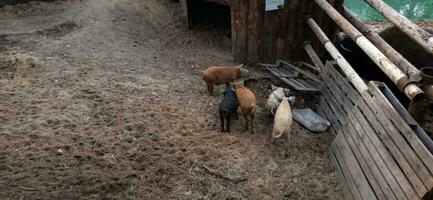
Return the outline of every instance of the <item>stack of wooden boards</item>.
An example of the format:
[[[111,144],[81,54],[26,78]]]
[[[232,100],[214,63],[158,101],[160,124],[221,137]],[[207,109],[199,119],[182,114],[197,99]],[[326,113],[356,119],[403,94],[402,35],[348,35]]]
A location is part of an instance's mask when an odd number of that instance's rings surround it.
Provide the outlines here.
[[[337,70],[336,66],[328,62],[325,68],[320,70],[326,86],[322,91],[320,102],[321,109],[319,113],[328,118],[332,122],[331,132],[337,135],[331,147],[332,155],[336,162],[337,166],[344,178],[346,199],[366,199],[370,200],[379,199],[432,199],[431,193],[433,186],[433,156],[428,150],[408,124],[394,108],[383,94],[377,83],[370,81],[368,94],[360,95],[348,81]]]
[[[307,63],[299,62],[297,66],[283,60],[277,60],[276,64],[265,64],[261,63],[257,64],[264,67],[272,74],[278,78],[289,86],[295,90],[299,91],[310,92],[319,92],[321,89],[322,82],[319,75],[319,69]]]

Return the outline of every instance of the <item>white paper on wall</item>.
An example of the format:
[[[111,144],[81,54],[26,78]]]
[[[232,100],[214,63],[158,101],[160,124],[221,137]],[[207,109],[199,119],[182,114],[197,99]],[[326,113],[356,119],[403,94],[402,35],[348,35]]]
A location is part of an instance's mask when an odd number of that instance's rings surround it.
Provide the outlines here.
[[[278,10],[279,8],[279,6],[284,6],[284,0],[266,0],[266,4],[265,11]]]

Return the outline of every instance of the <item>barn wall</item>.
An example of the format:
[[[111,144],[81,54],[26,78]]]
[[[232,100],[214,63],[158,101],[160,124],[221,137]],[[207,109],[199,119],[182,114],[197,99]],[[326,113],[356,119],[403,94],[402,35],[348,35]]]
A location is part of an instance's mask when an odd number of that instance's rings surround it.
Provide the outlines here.
[[[315,5],[314,1],[298,0],[285,0],[285,6],[283,10],[264,12],[265,0],[232,0],[227,2],[231,6],[232,12],[232,29],[233,55],[237,61],[264,62],[272,62],[278,59],[302,59],[305,55],[302,49],[302,44],[307,40],[315,40],[309,28],[305,22],[306,16],[313,16],[328,34],[332,37],[336,34],[336,27],[328,17]],[[343,0],[329,0],[329,2],[341,11]],[[314,46],[319,47],[317,43],[313,43]]]
[[[313,40],[313,46],[320,50],[320,46],[306,23],[306,16],[313,16],[326,33],[331,37],[335,37],[336,30],[336,26],[312,0],[285,0],[284,9],[273,11],[265,11],[265,0],[208,0],[231,6],[232,46],[232,52],[235,59],[240,62],[273,62],[277,59],[297,60],[303,59],[305,55],[302,45],[307,40]],[[328,0],[328,2],[335,6],[340,11],[344,0]]]

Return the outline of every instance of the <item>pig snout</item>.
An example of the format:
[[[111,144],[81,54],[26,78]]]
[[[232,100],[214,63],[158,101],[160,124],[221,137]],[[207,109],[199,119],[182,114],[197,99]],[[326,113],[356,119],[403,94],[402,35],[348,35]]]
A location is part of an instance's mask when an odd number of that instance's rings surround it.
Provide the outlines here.
[[[246,69],[241,67],[240,70],[240,74],[241,78],[245,78],[249,77],[249,70]]]

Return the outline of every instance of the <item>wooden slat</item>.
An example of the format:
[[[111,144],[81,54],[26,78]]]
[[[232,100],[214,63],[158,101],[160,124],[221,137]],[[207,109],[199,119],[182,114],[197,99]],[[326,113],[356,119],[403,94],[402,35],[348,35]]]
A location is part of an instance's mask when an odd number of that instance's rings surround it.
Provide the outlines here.
[[[378,199],[387,199],[392,200],[397,199],[389,186],[384,178],[382,173],[375,163],[361,139],[358,137],[356,132],[359,131],[354,128],[351,123],[348,123],[347,132],[343,130],[343,133],[350,146],[363,170],[365,175],[367,178]]]
[[[260,63],[256,63],[259,65],[265,67],[278,67],[279,65],[278,64],[274,64]]]
[[[387,184],[380,170],[376,165],[373,159],[370,155],[367,149],[359,138],[357,133],[355,129],[351,123],[346,123],[346,126],[342,128],[342,133],[346,139],[351,147],[352,151],[353,151],[365,174],[370,183],[370,184],[378,198],[379,199],[385,199],[385,194],[381,191],[384,190],[387,195],[387,199],[396,199],[394,194]],[[380,155],[378,158],[380,159]],[[347,116],[344,117],[348,118]]]
[[[295,79],[287,79],[288,82],[285,83],[287,83],[294,87],[295,89],[300,90],[305,88],[304,85],[303,85],[300,83]]]
[[[359,200],[363,199],[357,187],[356,186],[355,179],[358,177],[353,177],[342,154],[337,146],[337,141],[342,137],[340,133],[338,133],[338,134],[331,146],[332,150],[334,153],[336,157],[337,161],[341,167],[342,174],[345,179],[347,183],[347,187],[351,194],[355,200]]]
[[[290,81],[291,81],[297,85],[298,85],[299,88],[307,88],[307,86],[306,85],[302,83],[300,79],[290,79]]]
[[[302,61],[298,61],[300,62],[295,62],[299,65],[302,65],[312,70],[317,73],[321,71],[316,67],[312,65],[309,63]]]
[[[317,92],[321,90],[317,88],[312,88],[306,87],[297,81],[296,79],[292,78],[289,79],[280,77],[280,81],[281,80],[293,88],[293,89],[301,91],[304,91]]]
[[[346,98],[339,98],[338,103],[339,105],[343,105],[343,107],[348,114],[346,117],[351,122],[346,124],[351,134],[345,137],[347,138],[351,137],[352,140],[356,141],[356,143],[362,153],[364,159],[368,161],[367,164],[369,168],[372,172],[379,183],[381,192],[382,191],[385,193],[388,199],[395,199],[397,194],[404,197],[404,195],[395,179],[394,178],[382,158],[376,150],[372,143],[366,135],[365,130],[361,126],[357,119],[352,114],[355,108],[350,101]],[[395,195],[388,184],[389,181],[395,190],[400,191]],[[330,91],[335,92],[340,92],[335,86],[330,89]],[[378,195],[380,196],[379,188],[373,187]],[[329,97],[328,91],[325,91],[325,95]],[[368,124],[363,124],[363,126],[371,126]],[[370,176],[368,180],[372,180]],[[328,85],[333,86],[332,83]],[[341,97],[341,94],[337,95]],[[387,182],[385,179],[386,176]],[[366,175],[368,177],[367,172]],[[402,199],[401,197],[398,199]],[[371,184],[374,185],[374,183]]]
[[[397,196],[401,199],[405,199],[404,194],[398,183],[394,177],[391,173],[389,168],[388,168],[386,163],[392,163],[394,162],[391,155],[386,150],[384,147],[377,149],[373,144],[375,140],[377,145],[378,137],[373,138],[367,137],[368,133],[365,130],[367,129],[372,130],[370,126],[362,116],[362,121],[358,122],[357,120],[360,120],[360,115],[356,120],[352,113],[356,108],[349,108],[346,105],[344,110],[348,111],[348,118],[351,122],[356,130],[357,135],[353,135],[354,139],[358,137],[362,139],[358,142],[364,143],[369,153],[373,157],[374,162],[368,164],[372,167],[369,169],[375,170],[376,165],[380,170],[380,172],[386,180],[386,182],[381,181],[382,190],[386,192],[387,196],[394,196],[388,192],[388,188],[387,183],[392,188],[396,196]],[[381,180],[380,174],[376,174],[379,181]],[[398,169],[397,165],[394,163],[395,169],[394,171]],[[348,105],[346,101],[346,103],[341,102],[340,104]],[[403,173],[398,174],[402,177],[404,177]],[[363,124],[361,128],[360,122]],[[370,139],[374,139],[373,143]],[[334,88],[332,91],[336,91]],[[374,133],[373,131],[369,133]],[[346,124],[349,125],[350,123]],[[407,183],[409,182],[405,181]]]
[[[231,28],[232,48],[232,54],[235,59],[238,57],[241,57],[240,52],[241,54],[239,47],[239,34],[240,30],[239,11],[238,13],[239,7],[238,0],[233,0],[230,7],[231,9]]]
[[[317,82],[318,83],[322,82],[321,81],[319,77],[315,75],[311,74],[311,73],[304,70],[297,68],[299,67],[294,66],[291,64],[285,61],[281,60],[280,62],[282,63],[289,68],[289,69],[294,70],[302,74],[306,77],[311,79]]]
[[[287,78],[296,77],[296,75],[284,74],[283,74],[277,70],[275,70],[275,68],[266,67],[266,68],[269,72],[275,76],[277,76],[279,78]]]
[[[428,191],[427,187],[431,188],[433,179],[431,177],[428,171],[425,167],[422,162],[410,147],[405,140],[400,134],[398,130],[394,126],[385,115],[383,109],[382,111],[379,107],[371,97],[366,97],[366,101],[376,116],[378,116],[378,120],[384,128],[380,130],[383,134],[379,134],[382,140],[399,164],[403,171],[406,175],[411,183],[414,187],[420,197],[426,194]]]
[[[337,137],[336,140],[337,142],[335,143],[340,152],[343,157],[343,159],[349,169],[350,174],[354,177],[354,182],[356,184],[351,186],[353,187],[357,187],[358,190],[363,199],[373,200],[377,198],[374,193],[367,180],[360,166],[353,153],[342,134],[341,133],[341,137]]]
[[[386,98],[374,84],[370,83],[368,86],[370,91],[374,96],[373,100],[374,99],[378,104],[385,112],[388,118],[392,120],[393,124],[398,128],[405,137],[410,144],[413,149],[425,164],[431,175],[433,172],[433,157],[432,155],[416,135],[403,118],[399,117],[399,113],[394,109],[391,110],[392,106],[386,99]],[[433,188],[430,184],[429,188]]]
[[[341,108],[340,104],[336,103],[335,98],[335,96],[333,96],[326,92],[322,93],[327,100],[326,103],[327,103],[329,107],[335,115],[337,119],[341,125],[342,126],[343,126],[347,123],[347,119],[344,112]]]
[[[322,84],[311,82],[309,82],[308,79],[307,79],[297,78],[299,79],[295,79],[300,83],[306,88],[314,88],[316,90],[321,90],[318,88],[319,87],[317,86]]]
[[[328,116],[333,116],[329,118],[327,118],[331,121],[332,125],[335,129],[336,130],[340,130],[344,124],[342,126],[342,124],[337,118],[333,117],[337,115],[332,110],[326,101],[325,99],[322,103],[321,101],[321,106],[324,111]]]
[[[319,107],[318,111],[317,111],[319,115],[325,117],[327,119],[328,119],[332,116],[328,116],[321,107],[320,109]],[[337,133],[335,128],[332,124],[332,123],[331,121],[331,126],[330,126],[328,131],[334,135],[338,134]],[[320,103],[323,100],[319,100]]]
[[[286,70],[279,68],[273,68],[273,70],[279,73],[281,77],[283,77],[294,78],[298,76],[298,74],[296,73],[289,72]]]
[[[296,79],[298,82],[299,83],[304,87],[308,87],[312,84],[310,84],[304,80],[302,79]]]
[[[247,57],[248,47],[248,20],[249,4],[250,0],[238,0],[238,4],[239,8],[238,13],[239,11],[239,28],[238,39],[239,57],[236,59],[243,62],[245,61]]]
[[[331,110],[327,108],[328,106],[323,96],[321,96],[319,100],[320,105],[324,105],[320,107],[320,109],[324,116],[328,119],[333,119],[331,120],[330,121],[331,125],[330,127],[332,132],[336,135],[338,130],[341,128],[339,123],[338,122],[336,123],[332,120],[336,119],[334,118],[335,114],[333,113],[329,113],[325,111]]]
[[[335,167],[341,175],[343,175],[343,172],[341,167],[338,161],[337,160],[336,156],[332,149],[333,148],[330,148],[331,154],[331,159],[333,162],[335,166]],[[350,192],[348,187],[343,187],[342,191],[344,199],[349,200],[353,200],[354,198]],[[344,182],[347,186],[348,184],[348,183],[344,176],[341,176],[342,178],[341,177],[342,182]]]
[[[363,119],[363,114],[365,114],[368,122],[360,120],[364,125],[371,124],[374,130],[367,126],[363,126],[373,143],[376,147],[381,152],[382,156],[386,156],[386,162],[395,177],[401,186],[407,197],[411,199],[416,198],[413,190],[415,186],[416,193],[421,194],[425,188],[422,183],[418,178],[413,170],[408,163],[401,154],[397,147],[390,140],[388,134],[379,122],[379,119],[376,118],[377,114],[373,114],[368,105],[375,105],[375,102],[371,101],[365,102],[359,98],[359,105],[362,110],[362,114],[360,110],[355,112],[355,116],[359,119]],[[341,85],[343,79],[340,74],[334,73],[330,73],[328,74],[334,77],[339,84],[340,82],[341,90],[345,91],[349,93],[347,96],[351,98],[357,94],[354,89],[342,83]],[[400,165],[407,176],[411,184],[408,184],[407,180],[397,165],[393,162],[393,158],[389,158],[388,151],[391,152],[393,157],[397,157],[396,160]],[[384,143],[388,147],[384,148]],[[379,134],[370,134],[375,132]],[[415,183],[414,187],[410,185]],[[378,136],[381,138],[379,140]],[[383,144],[381,140],[384,142]]]
[[[379,143],[381,145],[385,144],[387,151],[391,152],[392,155],[397,162],[398,166],[391,166],[391,169],[396,169],[399,165],[402,171],[398,170],[393,170],[393,173],[400,183],[401,186],[406,179],[399,173],[403,172],[409,181],[411,185],[403,184],[407,186],[402,187],[402,188],[408,196],[409,194],[408,198],[415,198],[411,192],[414,188],[419,196],[422,196],[426,189],[421,180],[417,176],[416,174],[402,154],[396,145],[392,142],[387,133],[387,128],[383,127],[379,121],[380,116],[376,117],[378,114],[378,112],[373,112],[367,104],[375,104],[371,101],[367,101],[367,102],[360,105],[360,108],[363,112],[368,120],[367,124],[368,123],[372,124],[374,130],[370,130],[378,134],[370,134],[376,137],[378,136],[383,143]],[[390,163],[393,165],[395,163]]]
[[[293,70],[291,71],[285,69],[280,67],[276,68],[282,73],[289,74],[297,75],[295,76],[296,78],[299,74],[299,73],[295,71],[294,73]]]
[[[395,109],[398,113],[415,133],[430,153],[433,153],[433,141],[430,137],[414,118],[412,116],[408,111],[400,102],[391,91],[384,83],[380,82],[373,81],[370,83],[374,83],[377,86],[388,101]]]
[[[247,41],[248,49],[248,60],[252,62],[257,62],[259,59],[259,44],[260,46],[259,34],[261,29],[261,25],[259,15],[260,11],[259,8],[260,0],[249,0],[248,23],[248,43]]]

